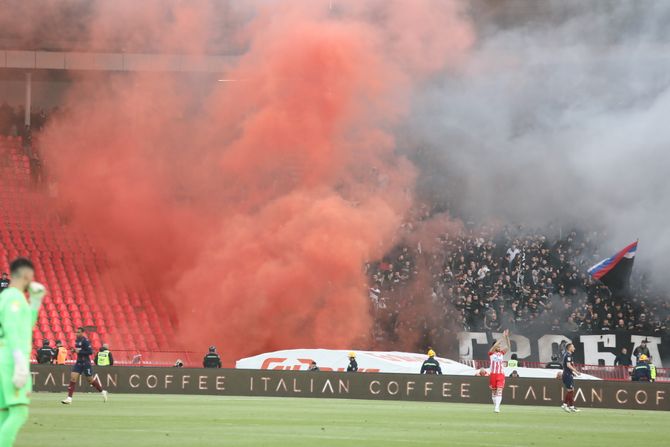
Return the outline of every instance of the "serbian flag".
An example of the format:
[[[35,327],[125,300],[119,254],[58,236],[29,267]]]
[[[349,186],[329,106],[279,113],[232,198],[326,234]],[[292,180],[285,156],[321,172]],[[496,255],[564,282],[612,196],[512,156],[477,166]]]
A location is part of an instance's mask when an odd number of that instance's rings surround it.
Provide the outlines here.
[[[634,259],[637,249],[638,241],[627,246],[613,256],[601,261],[589,269],[588,272],[593,278],[599,280],[609,288],[613,292],[625,290],[627,288],[632,270]]]

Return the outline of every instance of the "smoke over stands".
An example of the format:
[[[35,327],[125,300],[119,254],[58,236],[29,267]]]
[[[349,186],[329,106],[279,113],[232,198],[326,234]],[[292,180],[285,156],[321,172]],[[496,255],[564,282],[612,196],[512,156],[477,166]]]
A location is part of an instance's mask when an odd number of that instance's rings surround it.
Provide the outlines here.
[[[458,76],[440,76],[415,96],[408,129],[402,132],[423,148],[422,158],[413,158],[422,173],[418,185],[449,204],[451,212],[478,223],[493,216],[503,221],[523,223],[529,227],[546,228],[548,221],[566,228],[604,229],[607,234],[600,255],[604,258],[639,237],[641,244],[635,270],[648,270],[663,282],[669,267],[670,234],[666,229],[670,214],[667,143],[670,131],[664,123],[670,108],[670,58],[661,49],[670,44],[670,2],[663,0],[632,2],[622,0],[584,2],[577,0],[550,0],[541,2],[477,0],[471,4],[478,40]]]
[[[187,2],[142,1],[95,2],[80,11],[86,22],[77,40],[93,47],[117,41],[120,48],[152,47],[155,52],[200,54],[231,46],[242,49],[224,76],[232,83],[173,74],[126,74],[73,84],[65,103],[68,112],[45,131],[43,143],[50,172],[58,181],[60,207],[69,213],[71,225],[83,232],[110,257],[118,283],[148,286],[148,299],[164,301],[176,316],[178,337],[174,345],[198,351],[211,344],[220,345],[227,360],[272,349],[298,347],[346,348],[366,340],[371,328],[363,267],[366,260],[377,259],[394,243],[399,226],[412,203],[416,172],[410,161],[397,154],[393,131],[407,115],[416,83],[442,69],[457,66],[472,43],[473,33],[454,2],[442,1],[365,1],[327,1]]]

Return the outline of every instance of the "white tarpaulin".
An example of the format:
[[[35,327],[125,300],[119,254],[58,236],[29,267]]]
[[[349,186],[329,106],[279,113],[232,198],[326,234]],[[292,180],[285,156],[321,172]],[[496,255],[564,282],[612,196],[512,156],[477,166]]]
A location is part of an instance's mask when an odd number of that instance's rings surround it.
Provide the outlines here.
[[[235,365],[237,369],[307,370],[314,360],[321,371],[345,371],[349,362],[348,356],[351,351],[341,350],[313,349],[296,349],[277,351],[238,360]],[[361,351],[354,351],[360,372],[405,373],[419,373],[423,362],[428,357],[422,354],[399,352]],[[474,376],[478,370],[458,362],[444,358],[436,357],[440,364],[443,374],[450,375],[467,375]],[[518,367],[520,368],[505,368],[505,375],[509,376],[513,370],[517,371],[520,377],[541,378],[555,378],[558,370],[550,369]],[[582,374],[579,379],[599,379],[593,376]]]
[[[349,362],[348,355],[351,351],[318,349],[296,349],[271,352],[252,357],[241,359],[236,362],[236,368],[247,369],[302,370],[307,370],[311,362],[315,361],[320,369],[326,371],[345,371]],[[360,372],[409,373],[419,373],[423,362],[427,357],[427,355],[399,352],[355,351]],[[475,375],[475,370],[469,366],[447,359],[436,357],[440,364],[443,374],[464,375]]]
[[[557,378],[557,373],[563,370],[552,369],[536,368],[529,368],[521,367],[513,368],[507,367],[504,368],[506,377],[509,377],[512,372],[516,370],[520,377],[533,378]],[[600,378],[586,374],[582,374],[576,379],[583,380],[601,380]]]

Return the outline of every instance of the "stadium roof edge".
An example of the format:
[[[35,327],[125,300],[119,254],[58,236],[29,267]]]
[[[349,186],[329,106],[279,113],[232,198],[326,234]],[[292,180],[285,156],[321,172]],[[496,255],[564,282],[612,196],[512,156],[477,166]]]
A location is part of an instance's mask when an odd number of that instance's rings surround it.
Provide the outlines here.
[[[0,50],[0,68],[36,70],[93,71],[128,72],[162,72],[225,73],[237,60],[240,56],[188,55],[178,54],[108,53],[98,53],[59,51]]]

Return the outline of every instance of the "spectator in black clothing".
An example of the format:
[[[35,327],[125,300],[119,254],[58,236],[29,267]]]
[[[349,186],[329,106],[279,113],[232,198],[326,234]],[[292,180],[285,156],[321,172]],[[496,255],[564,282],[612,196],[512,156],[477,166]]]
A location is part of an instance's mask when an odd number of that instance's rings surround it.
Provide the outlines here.
[[[494,332],[499,330],[501,326],[500,322],[497,318],[497,315],[494,310],[494,312],[490,314],[490,316],[487,315],[485,319],[485,327],[487,331],[490,331]]]
[[[44,340],[41,348],[37,352],[37,362],[40,364],[52,364],[54,361],[56,353],[55,353],[54,349],[50,347],[50,343],[49,340]]]
[[[552,355],[551,360],[550,362],[546,364],[545,368],[548,369],[563,369],[563,368],[562,364],[558,361],[558,357],[556,354]]]
[[[570,333],[579,331],[579,325],[575,322],[573,317],[571,316],[569,317],[568,317],[567,321],[564,325],[564,330]]]
[[[423,363],[420,372],[422,374],[442,374],[441,368],[439,362],[435,358],[435,353],[432,349],[428,351],[428,357]]]
[[[184,365],[183,361],[181,359],[177,359],[174,365],[174,367],[178,368],[182,368]]]
[[[632,366],[631,356],[628,353],[626,348],[621,349],[621,353],[616,356],[614,363],[615,366]]]
[[[312,361],[308,370],[309,371],[316,372],[320,371],[319,367],[318,367],[316,362],[314,361]]]
[[[347,368],[347,372],[356,372],[358,371],[358,367],[356,359],[356,355],[354,352],[350,352],[349,355],[349,364]]]
[[[33,128],[37,131],[38,131],[42,130],[45,124],[46,124],[47,116],[46,112],[42,109],[37,113],[35,113],[31,114],[31,123]]]
[[[30,173],[32,182],[34,186],[39,186],[42,182],[42,164],[38,154],[33,150],[29,158]]]
[[[210,346],[209,351],[205,356],[203,360],[203,368],[221,368],[222,364],[221,359],[214,346]]]
[[[619,318],[616,325],[614,329],[617,332],[623,332],[627,331],[627,328],[625,322],[623,318]],[[620,313],[618,314],[622,315],[624,314]]]
[[[518,372],[515,370],[513,371],[512,372],[509,377],[512,378],[516,378],[520,377]]]
[[[644,355],[648,358],[650,356],[650,352],[648,346],[647,348],[647,344],[648,340],[644,339],[646,340],[642,340],[640,345],[633,350],[633,355],[638,359],[643,355]]]
[[[9,287],[9,283],[8,274],[6,273],[2,273],[2,275],[0,279],[0,292],[4,290]]]
[[[32,133],[30,125],[26,124],[24,128],[22,136],[23,142],[23,147],[25,154],[29,154],[32,148]]]

